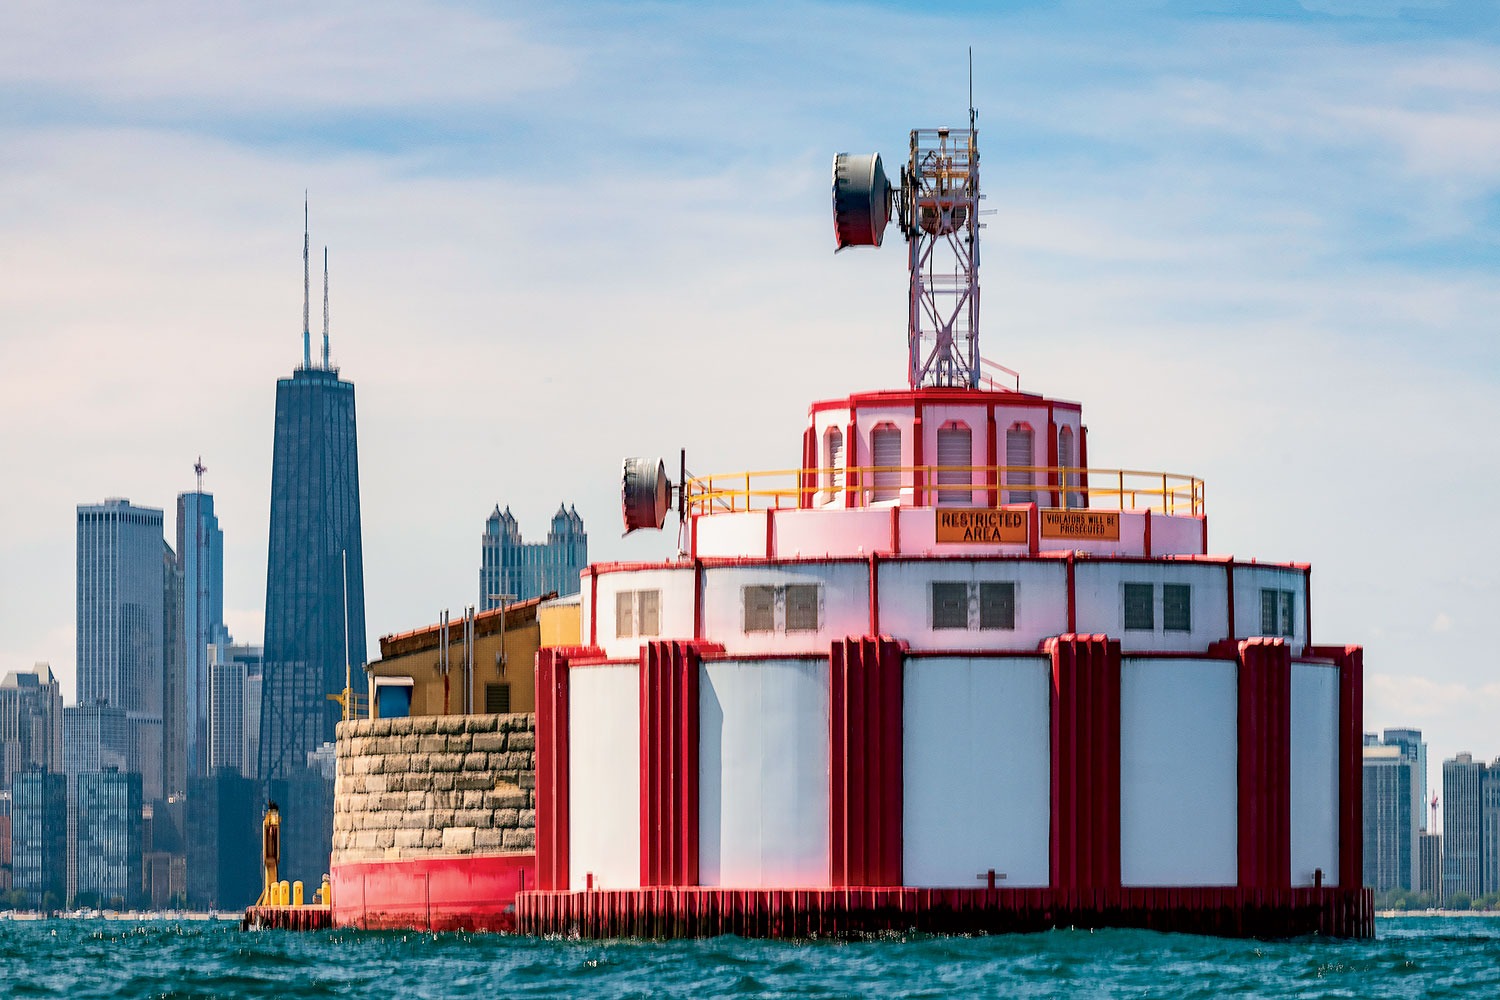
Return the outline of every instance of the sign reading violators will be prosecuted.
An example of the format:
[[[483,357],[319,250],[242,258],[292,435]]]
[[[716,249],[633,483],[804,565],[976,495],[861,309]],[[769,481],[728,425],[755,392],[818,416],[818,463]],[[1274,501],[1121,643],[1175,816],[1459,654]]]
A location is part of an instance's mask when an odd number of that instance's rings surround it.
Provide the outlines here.
[[[1120,536],[1119,512],[1072,510],[1043,510],[1039,512],[1040,522],[1040,537],[1047,539],[1093,540],[1119,541]]]
[[[938,508],[937,513],[936,541],[960,543],[1026,543],[1028,539],[1028,512],[1024,510],[976,509],[948,509]]]

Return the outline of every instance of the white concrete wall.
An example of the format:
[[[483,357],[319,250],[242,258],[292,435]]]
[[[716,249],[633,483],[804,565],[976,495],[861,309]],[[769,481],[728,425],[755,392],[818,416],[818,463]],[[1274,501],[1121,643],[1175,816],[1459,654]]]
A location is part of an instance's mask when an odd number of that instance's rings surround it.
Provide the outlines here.
[[[1293,886],[1314,885],[1314,869],[1323,869],[1325,885],[1338,885],[1338,814],[1339,792],[1338,759],[1338,669],[1330,665],[1293,663],[1291,677],[1290,766],[1291,882]]]
[[[1124,886],[1231,886],[1237,883],[1237,664],[1221,660],[1125,658],[1121,667],[1121,873]]]
[[[1226,577],[1221,564],[1186,562],[1132,562],[1080,561],[1075,565],[1076,607],[1076,626],[1079,633],[1101,632],[1119,638],[1124,651],[1168,651],[1201,652],[1212,642],[1228,635]],[[1125,582],[1154,584],[1154,631],[1124,629],[1124,586]],[[1192,587],[1190,632],[1165,631],[1163,627],[1162,583],[1188,584]]]
[[[1238,639],[1262,635],[1261,589],[1289,590],[1294,592],[1294,636],[1288,641],[1296,654],[1308,641],[1308,626],[1306,611],[1306,574],[1299,569],[1260,565],[1234,566],[1235,624]]]
[[[892,513],[889,509],[854,508],[804,511],[785,509],[776,512],[773,518],[773,552],[779,558],[835,556],[858,557],[891,550]],[[765,550],[763,537],[758,551],[749,554],[758,554]]]
[[[878,593],[881,631],[908,641],[913,650],[952,650],[1035,649],[1043,639],[1067,631],[1066,564],[1057,560],[954,560],[939,562],[882,561],[878,565]],[[931,585],[933,581],[1009,581],[1015,583],[1016,605],[1016,628],[1012,630],[934,630],[931,626]]]
[[[578,667],[569,671],[569,888],[575,891],[585,889],[588,872],[593,872],[595,888],[622,889],[640,886],[640,791],[639,669],[635,664]]]
[[[679,569],[628,570],[600,573],[597,585],[597,643],[610,658],[636,657],[644,642],[659,639],[684,639],[693,637],[693,597],[694,575],[691,567]],[[616,594],[622,591],[654,590],[660,590],[659,607],[659,634],[651,636],[616,637]],[[584,635],[589,635],[588,624],[585,620]]]
[[[725,512],[696,516],[692,521],[695,534],[695,552],[701,558],[765,557],[766,549],[766,512],[762,510]]]
[[[711,567],[704,570],[703,624],[706,637],[724,645],[728,654],[755,653],[810,653],[826,656],[830,642],[852,635],[861,636],[869,632],[869,575],[867,562],[844,563],[793,563],[746,566]],[[746,633],[744,629],[742,588],[752,585],[780,585],[791,584],[821,584],[818,631]]]
[[[1045,886],[1049,884],[1050,803],[1050,662],[1042,656],[982,660],[965,658],[912,658],[906,662],[904,677],[903,867],[906,886],[982,888],[984,874],[991,869],[1004,874],[1003,887]]]
[[[1197,517],[1153,514],[1151,518],[1152,542],[1152,555],[1204,555],[1204,537],[1202,521]]]
[[[826,658],[704,662],[700,669],[700,878],[703,885],[727,887],[823,887],[829,883],[829,760],[828,667]]]

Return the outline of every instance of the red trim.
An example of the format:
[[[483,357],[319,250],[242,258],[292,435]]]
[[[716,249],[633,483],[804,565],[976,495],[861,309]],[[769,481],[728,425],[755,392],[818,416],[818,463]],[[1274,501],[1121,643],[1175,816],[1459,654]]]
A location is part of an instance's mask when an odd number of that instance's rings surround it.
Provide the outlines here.
[[[1077,629],[1076,558],[1074,551],[1066,552],[1067,629],[1069,633],[1075,633]]]
[[[1105,636],[1068,634],[1047,640],[1044,649],[1052,657],[1051,806],[1051,885],[1054,889],[1115,890],[1120,889],[1120,643]]]
[[[1200,516],[1201,528],[1201,547],[1204,554],[1208,554],[1208,532],[1207,519],[1206,515]]]
[[[1311,567],[1307,565],[1304,569],[1304,619],[1305,649],[1311,649],[1314,643],[1311,614]]]
[[[914,409],[912,434],[913,438],[913,505],[919,507],[923,506],[923,460],[925,452],[925,445],[923,433],[923,424],[922,409],[919,401]]]
[[[1150,559],[1152,555],[1152,542],[1151,533],[1152,513],[1149,508],[1144,511],[1143,524],[1143,556]]]
[[[765,519],[765,558],[768,560],[775,558],[774,537],[774,527],[773,520],[774,508],[769,508],[764,511]]]
[[[1090,554],[1089,561],[1102,563],[1157,564],[1178,562],[1207,563],[1238,567],[1285,570],[1306,570],[1306,564],[1263,562],[1235,560],[1225,556],[1173,555],[1149,557],[1133,555]],[[705,557],[695,561],[707,569],[731,567],[779,565],[860,564],[868,560],[866,555],[840,556],[779,556],[769,560],[759,556]],[[977,561],[981,562],[1010,561],[1063,560],[1076,551],[1067,549],[1039,549],[1035,554],[1007,552],[993,553],[972,553],[942,557],[946,560]],[[595,563],[589,569],[599,575],[613,573],[651,571],[690,571],[695,563],[691,561],[672,560],[660,562],[614,563]],[[930,562],[938,557],[918,554],[908,555],[893,554],[885,557],[890,561],[913,562]],[[1018,509],[1026,505],[1005,505],[1011,509]]]
[[[986,457],[988,484],[988,506],[994,508],[999,506],[999,474],[997,468],[997,435],[995,407],[992,403],[988,408],[987,423]]]
[[[598,578],[599,572],[598,567],[591,565],[586,568],[590,580],[590,605],[589,642],[590,646],[597,646],[598,600]]]
[[[813,491],[817,486],[817,475],[816,470],[819,466],[817,451],[819,444],[816,428],[810,425],[804,432],[801,486],[798,505],[799,509],[807,509],[813,506]]]
[[[1228,627],[1228,639],[1237,639],[1234,579],[1234,568],[1232,564],[1226,566],[1227,621]]]
[[[880,634],[878,556],[872,553],[869,559],[868,578],[869,628],[869,634],[874,635]]]
[[[1028,553],[1030,557],[1035,558],[1039,551],[1040,541],[1039,518],[1039,507],[1034,503],[1030,503],[1028,513]]]
[[[898,886],[902,883],[903,765],[902,748],[904,645],[888,637],[868,637],[833,643],[830,650],[830,885],[835,886]]]
[[[1344,646],[1308,647],[1309,655],[1328,659],[1335,663],[1339,672],[1339,710],[1337,764],[1339,779],[1339,800],[1338,804],[1339,884],[1342,888],[1362,885],[1363,867],[1362,817],[1363,649],[1359,645]]]
[[[1050,403],[1048,409],[1048,439],[1047,452],[1049,469],[1055,470],[1058,465],[1057,434],[1057,428]],[[1051,504],[1054,508],[1061,506],[1058,477],[1056,471],[1049,471],[1047,475],[1047,484],[1050,488]]]
[[[405,929],[435,931],[513,931],[515,927],[515,902],[518,892],[536,888],[536,859],[533,853],[445,856],[346,863],[330,867],[330,880],[333,891],[332,925],[368,929]]]
[[[1079,449],[1078,466],[1083,469],[1088,469],[1088,430],[1087,426],[1079,424],[1078,445]],[[1086,508],[1091,506],[1089,493],[1084,489],[1081,499],[1082,505]],[[1085,487],[1087,477],[1085,476]]]
[[[701,639],[703,635],[703,563],[695,558],[693,563],[694,579],[693,610],[693,632],[694,638]]]
[[[950,405],[990,405],[1053,406],[1064,411],[1081,412],[1081,403],[1063,400],[1050,400],[1038,394],[1011,390],[985,390],[956,387],[924,387],[919,389],[883,390],[856,393],[844,398],[814,401],[808,410],[810,416],[827,411],[877,406],[887,408],[913,409],[917,406]]]
[[[900,513],[901,507],[898,505],[889,508],[891,524],[890,529],[890,550],[893,555],[898,554],[900,550]]]
[[[701,652],[722,652],[723,646],[676,641],[655,641],[644,644],[640,653],[640,877],[642,886],[695,886],[699,880],[699,763],[699,665]]]
[[[845,465],[846,469],[845,480],[844,507],[851,508],[857,506],[855,501],[861,485],[859,474],[856,470],[859,466],[858,429],[855,413],[851,406],[845,437]]]

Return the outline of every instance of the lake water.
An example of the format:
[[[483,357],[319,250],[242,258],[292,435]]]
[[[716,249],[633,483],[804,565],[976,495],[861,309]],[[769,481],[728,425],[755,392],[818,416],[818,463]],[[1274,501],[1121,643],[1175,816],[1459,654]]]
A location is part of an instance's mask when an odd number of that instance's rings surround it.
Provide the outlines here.
[[[1232,940],[1129,930],[1067,931],[982,938],[897,937],[861,942],[767,942],[732,938],[670,942],[592,942],[477,935],[339,931],[318,933],[242,932],[232,922],[63,920],[0,922],[0,993],[6,996],[71,998],[320,997],[394,998],[579,996],[708,998],[722,996],[819,997],[1296,997],[1403,998],[1500,997],[1500,920],[1477,917],[1379,918],[1372,943],[1308,939],[1285,942]]]

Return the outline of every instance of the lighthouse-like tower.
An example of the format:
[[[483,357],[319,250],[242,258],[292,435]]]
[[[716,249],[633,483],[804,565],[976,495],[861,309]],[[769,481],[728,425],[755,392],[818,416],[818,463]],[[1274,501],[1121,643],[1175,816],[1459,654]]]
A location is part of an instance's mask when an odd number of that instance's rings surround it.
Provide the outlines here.
[[[838,248],[877,245],[893,220],[909,245],[908,386],[812,403],[793,473],[738,472],[669,483],[662,462],[627,462],[623,499],[627,529],[662,526],[676,495],[682,551],[663,562],[589,565],[582,577],[582,646],[537,655],[536,883],[515,899],[521,930],[591,935],[838,934],[897,929],[976,932],[1070,926],[1128,926],[1258,936],[1373,934],[1372,895],[1361,887],[1361,648],[1314,643],[1308,567],[1210,555],[1203,485],[1195,476],[1091,466],[1081,404],[995,384],[979,354],[978,145],[973,111],[967,129],[916,130],[897,187],[874,155],[836,157],[833,195]]]

